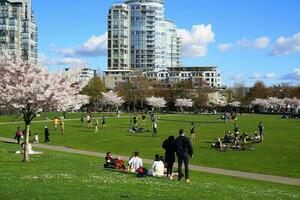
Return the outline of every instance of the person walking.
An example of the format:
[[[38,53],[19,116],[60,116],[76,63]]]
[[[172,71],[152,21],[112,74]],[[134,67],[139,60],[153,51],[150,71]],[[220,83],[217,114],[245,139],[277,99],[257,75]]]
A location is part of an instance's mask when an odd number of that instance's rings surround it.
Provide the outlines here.
[[[168,178],[173,179],[172,175],[173,165],[175,161],[175,140],[174,136],[169,136],[168,139],[165,140],[162,145],[162,148],[165,149],[165,162],[167,170],[167,177],[170,177]]]
[[[196,137],[195,139],[195,127],[194,122],[191,122],[190,133],[190,137],[191,141],[195,141]]]
[[[45,143],[50,143],[49,134],[49,130],[47,126],[45,126],[44,135],[45,133]]]
[[[179,137],[176,138],[175,143],[175,150],[177,155],[178,161],[178,181],[180,181],[181,180],[183,176],[182,171],[182,165],[184,162],[185,170],[185,179],[186,183],[188,183],[190,182],[189,175],[189,159],[193,157],[193,148],[189,138],[185,137],[185,134],[183,129],[180,129],[179,132]]]
[[[157,120],[154,120],[153,123],[153,132],[152,136],[155,137],[157,137],[157,129],[158,127]]]
[[[102,128],[105,128],[106,126],[106,119],[104,115],[102,117]]]
[[[23,135],[21,129],[20,131],[20,127],[17,127],[17,129],[14,139],[16,139],[18,143],[19,145],[21,140],[21,139]]]
[[[258,126],[260,138],[261,138],[261,141],[263,141],[264,130],[264,126],[263,122],[260,122]]]

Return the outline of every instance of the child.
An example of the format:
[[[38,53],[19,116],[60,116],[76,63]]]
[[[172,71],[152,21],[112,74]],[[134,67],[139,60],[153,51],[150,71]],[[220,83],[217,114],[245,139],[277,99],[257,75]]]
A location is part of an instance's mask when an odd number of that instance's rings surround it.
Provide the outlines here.
[[[34,144],[38,144],[39,142],[39,138],[37,134],[35,134],[33,138],[33,142]]]

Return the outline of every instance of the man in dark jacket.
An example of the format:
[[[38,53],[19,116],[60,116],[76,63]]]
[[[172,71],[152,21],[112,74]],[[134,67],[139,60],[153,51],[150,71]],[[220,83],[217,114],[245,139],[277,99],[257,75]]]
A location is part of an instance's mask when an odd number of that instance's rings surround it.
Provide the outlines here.
[[[179,137],[176,138],[175,143],[175,150],[177,155],[178,161],[178,180],[181,180],[182,176],[183,178],[182,169],[182,164],[184,161],[185,169],[185,180],[188,184],[190,182],[189,177],[189,160],[192,156],[193,158],[193,150],[192,145],[190,141],[187,137],[184,136],[184,131],[185,130],[181,129],[179,131]]]

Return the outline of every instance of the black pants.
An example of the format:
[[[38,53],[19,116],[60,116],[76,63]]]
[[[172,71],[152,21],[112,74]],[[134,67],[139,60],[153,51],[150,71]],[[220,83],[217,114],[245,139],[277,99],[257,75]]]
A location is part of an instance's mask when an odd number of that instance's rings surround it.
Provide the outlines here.
[[[174,162],[167,162],[167,176],[171,175],[169,176],[171,176],[173,171],[173,166]]]
[[[157,137],[157,128],[153,128],[153,135],[151,136],[156,137]]]
[[[48,142],[50,142],[49,137],[48,135],[45,135],[45,143]]]
[[[185,171],[185,179],[188,179],[189,177],[189,156],[178,156],[178,178],[180,179],[182,176],[182,164],[184,161]]]

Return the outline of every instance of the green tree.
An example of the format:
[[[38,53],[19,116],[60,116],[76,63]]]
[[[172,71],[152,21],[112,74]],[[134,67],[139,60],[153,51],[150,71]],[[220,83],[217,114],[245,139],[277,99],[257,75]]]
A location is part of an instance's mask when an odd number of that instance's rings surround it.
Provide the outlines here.
[[[89,82],[83,89],[81,93],[86,95],[90,97],[90,104],[93,104],[91,105],[96,106],[99,101],[100,100],[102,96],[102,92],[106,91],[105,90],[105,86],[100,77],[96,76],[96,77],[91,78]]]
[[[255,99],[256,98],[262,98],[264,99],[270,96],[271,95],[270,90],[269,88],[265,86],[265,84],[261,81],[259,81],[255,83],[253,87],[251,87],[247,93],[245,98],[247,103],[248,103]]]

